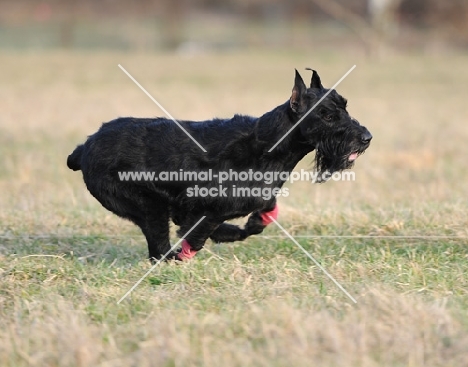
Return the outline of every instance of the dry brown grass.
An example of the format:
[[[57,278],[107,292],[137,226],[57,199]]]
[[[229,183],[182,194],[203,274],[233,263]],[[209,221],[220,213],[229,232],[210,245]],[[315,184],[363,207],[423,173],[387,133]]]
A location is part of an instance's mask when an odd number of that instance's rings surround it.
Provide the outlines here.
[[[286,366],[467,366],[467,284],[468,257],[465,247],[468,240],[387,240],[347,239],[300,240],[359,301],[353,307],[293,245],[279,238],[258,238],[234,246],[208,246],[192,264],[164,266],[138,288],[131,300],[117,306],[116,301],[146,270],[144,241],[137,228],[107,212],[87,193],[79,174],[67,170],[65,160],[72,149],[103,122],[119,116],[159,116],[162,112],[116,67],[120,62],[178,119],[201,119],[242,113],[258,115],[285,101],[292,87],[293,68],[315,67],[329,87],[355,62],[358,67],[338,89],[349,101],[349,110],[375,134],[371,149],[356,162],[356,182],[331,182],[324,185],[292,184],[290,197],[281,199],[280,221],[295,235],[467,235],[468,127],[466,55],[445,57],[397,56],[375,63],[350,55],[338,55],[252,51],[233,54],[206,54],[189,57],[163,54],[81,53],[34,53],[0,54],[3,75],[0,87],[0,235],[0,365],[23,366],[220,366]],[[266,235],[280,234],[278,230],[270,227]],[[307,167],[313,157],[308,157],[299,167]]]
[[[286,366],[396,366],[465,366],[468,362],[465,350],[468,338],[461,325],[451,317],[442,303],[428,305],[414,298],[376,289],[363,293],[359,306],[346,308],[340,312],[291,305],[291,300],[266,299],[260,304],[240,305],[216,312],[203,312],[188,310],[150,312],[148,316],[123,325],[100,326],[91,320],[84,309],[62,299],[48,299],[46,304],[18,302],[15,306],[16,317],[3,325],[5,329],[0,335],[0,360],[3,365],[26,366],[173,366]]]

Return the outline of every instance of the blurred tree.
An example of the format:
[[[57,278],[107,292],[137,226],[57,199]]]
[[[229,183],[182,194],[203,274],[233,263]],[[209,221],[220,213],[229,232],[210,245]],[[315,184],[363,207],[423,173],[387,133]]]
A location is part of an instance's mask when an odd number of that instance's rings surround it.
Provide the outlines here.
[[[368,9],[371,21],[373,27],[379,35],[382,40],[388,42],[398,31],[399,24],[398,21],[398,11],[402,0],[367,0],[368,4]]]
[[[380,41],[371,25],[366,21],[365,16],[351,10],[340,2],[335,0],[311,0],[330,16],[339,21],[345,24],[357,34],[363,42],[363,44],[368,55],[371,56],[376,54],[376,50],[380,49]]]
[[[218,20],[224,17],[247,19],[254,22],[268,23],[268,29],[273,29],[272,25],[278,25],[278,33],[268,33],[269,40],[257,36],[256,40],[270,45],[291,44],[292,37],[285,35],[296,21],[325,21],[330,17],[348,26],[358,37],[368,54],[379,54],[382,48],[402,42],[401,34],[407,35],[409,31],[423,35],[418,42],[423,43],[430,39],[437,39],[442,42],[468,46],[468,0],[267,0],[135,0],[131,2],[122,0],[0,0],[0,23],[4,27],[25,27],[32,32],[40,28],[46,37],[50,37],[50,30],[55,30],[55,39],[42,42],[49,45],[56,41],[57,46],[68,48],[76,47],[76,30],[80,30],[92,23],[97,36],[94,44],[101,43],[106,44],[111,37],[116,47],[163,47],[167,49],[176,49],[188,39],[187,30],[190,21],[204,19],[203,14],[216,14]],[[45,31],[45,24],[50,24],[50,29]],[[113,30],[115,24],[122,25]],[[99,31],[103,34],[99,42]],[[41,37],[35,36],[35,43]],[[195,12],[197,17],[191,16]]]
[[[468,0],[401,0],[400,12],[401,22],[412,29],[423,28],[426,30],[441,42],[448,43],[453,43],[467,47],[468,45]]]
[[[183,0],[171,1],[167,0],[162,2],[161,15],[156,21],[159,21],[162,26],[163,31],[162,38],[162,45],[164,49],[173,50],[179,48],[184,41],[185,19],[190,11],[190,7],[198,1],[194,0],[191,1],[187,0]]]

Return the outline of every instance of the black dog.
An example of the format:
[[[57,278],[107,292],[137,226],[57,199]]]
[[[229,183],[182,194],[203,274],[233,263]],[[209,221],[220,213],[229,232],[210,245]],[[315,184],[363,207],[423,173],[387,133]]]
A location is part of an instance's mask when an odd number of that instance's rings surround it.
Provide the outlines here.
[[[258,118],[236,114],[232,119],[215,119],[201,122],[181,121],[180,125],[204,148],[205,152],[172,120],[161,118],[150,119],[122,118],[106,123],[82,145],[78,146],[68,158],[67,165],[72,170],[81,170],[88,190],[105,208],[139,226],[146,237],[151,260],[160,259],[169,252],[169,258],[184,260],[192,257],[201,249],[208,238],[218,242],[230,242],[244,239],[253,234],[261,233],[277,214],[276,197],[285,181],[284,175],[265,182],[235,176],[224,183],[215,172],[290,172],[307,153],[316,150],[315,166],[319,173],[340,171],[351,167],[358,156],[366,150],[372,137],[368,130],[347,113],[345,99],[333,90],[314,110],[308,111],[329,91],[322,86],[319,75],[314,71],[309,89],[297,71],[290,100]],[[154,172],[156,176],[162,172],[207,172],[214,171],[211,181],[193,177],[190,181],[123,179],[121,175],[126,172]],[[184,238],[180,252],[170,252],[169,219],[180,226],[178,234]],[[234,188],[253,189],[272,189],[272,196],[246,195],[240,197],[234,193]],[[251,214],[244,229],[224,221]],[[193,187],[203,188],[205,195],[194,195]],[[209,189],[217,189],[219,195],[206,195]],[[204,215],[205,217],[195,228],[194,226]],[[302,117],[300,124],[290,131]],[[270,149],[283,138],[275,148]]]

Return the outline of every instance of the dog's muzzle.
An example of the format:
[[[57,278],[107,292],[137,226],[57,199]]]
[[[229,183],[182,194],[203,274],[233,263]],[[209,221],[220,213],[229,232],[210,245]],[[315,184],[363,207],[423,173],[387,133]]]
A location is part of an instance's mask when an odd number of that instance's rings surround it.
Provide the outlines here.
[[[371,133],[366,129],[365,128],[365,132],[362,133],[361,138],[361,142],[368,145],[372,139],[373,137]]]

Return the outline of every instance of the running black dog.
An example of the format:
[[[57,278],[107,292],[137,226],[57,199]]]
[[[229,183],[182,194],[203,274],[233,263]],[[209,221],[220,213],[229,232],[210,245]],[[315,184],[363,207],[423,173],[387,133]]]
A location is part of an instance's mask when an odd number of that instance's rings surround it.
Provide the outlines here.
[[[240,179],[239,173],[291,172],[298,162],[309,152],[316,150],[315,166],[319,173],[340,171],[351,167],[357,157],[367,149],[372,138],[370,132],[346,112],[346,100],[333,89],[319,105],[310,110],[329,90],[322,86],[319,75],[313,70],[310,88],[306,87],[297,70],[290,100],[258,118],[236,114],[232,119],[215,119],[201,122],[189,121],[176,122],[165,118],[144,119],[138,118],[120,118],[104,124],[68,157],[67,164],[70,169],[82,171],[84,180],[90,193],[107,209],[139,226],[146,237],[151,261],[166,257],[182,260],[191,258],[201,249],[208,238],[218,242],[230,242],[244,239],[251,235],[260,233],[277,215],[276,196],[286,180],[284,175],[277,175],[271,180]],[[181,250],[172,253],[169,238],[169,223],[170,219],[180,227],[178,234],[184,238]],[[244,229],[224,221],[250,215]],[[197,173],[187,180],[175,179],[163,180],[175,172],[180,176],[185,172]],[[255,189],[270,189],[271,196],[254,195]],[[221,172],[235,174],[226,181],[221,180]],[[154,176],[135,176],[142,173],[154,173]],[[238,188],[244,189],[242,197],[236,194]],[[212,173],[208,180],[206,172]]]

